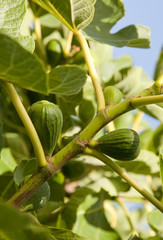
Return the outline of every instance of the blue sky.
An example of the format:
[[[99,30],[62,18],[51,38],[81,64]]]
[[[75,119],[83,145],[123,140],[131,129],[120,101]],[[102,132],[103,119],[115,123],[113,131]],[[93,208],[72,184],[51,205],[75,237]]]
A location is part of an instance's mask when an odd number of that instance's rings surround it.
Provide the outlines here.
[[[153,77],[154,73],[155,65],[159,55],[159,53],[163,45],[163,0],[123,0],[124,5],[125,7],[126,13],[125,17],[120,20],[112,30],[112,32],[119,30],[124,27],[128,25],[135,24],[141,24],[147,26],[151,29],[151,48],[149,49],[141,49],[125,47],[121,48],[115,48],[114,51],[114,57],[116,58],[124,54],[129,54],[133,57],[134,65],[138,66],[142,66],[144,70],[148,73],[150,77]]]
[[[154,75],[154,71],[158,57],[159,57],[159,53],[163,45],[163,0],[123,0],[125,8],[125,16],[113,27],[111,32],[115,32],[126,26],[133,24],[141,24],[146,26],[151,29],[151,49],[142,49],[125,47],[121,48],[114,48],[114,57],[116,58],[125,54],[131,55],[133,59],[133,64],[136,66],[141,66],[146,73],[147,73],[152,79]],[[160,122],[151,117],[145,115],[145,119],[150,122],[155,129],[160,123]]]

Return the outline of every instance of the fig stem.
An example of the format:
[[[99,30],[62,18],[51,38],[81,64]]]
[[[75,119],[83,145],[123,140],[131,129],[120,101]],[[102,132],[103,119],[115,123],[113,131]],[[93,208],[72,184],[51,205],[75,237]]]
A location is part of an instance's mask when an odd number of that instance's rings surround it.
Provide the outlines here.
[[[153,96],[150,96],[134,98],[131,100],[131,103],[134,108],[138,108],[142,106],[151,104],[155,104],[163,102],[163,95],[157,95]]]
[[[64,56],[67,58],[69,55],[71,49],[71,45],[73,36],[73,32],[70,30],[68,30],[68,34],[67,34],[65,46],[64,51]]]
[[[112,169],[120,176],[131,186],[135,189],[150,202],[157,208],[162,212],[163,212],[163,204],[159,201],[153,196],[150,193],[131,178],[126,171],[125,171],[114,162],[108,157],[102,153],[101,153],[94,149],[91,149],[87,147],[84,152],[85,154],[90,155],[100,160]]]
[[[92,81],[94,88],[97,100],[97,111],[103,110],[105,107],[105,102],[103,93],[99,78],[94,64],[93,57],[91,55],[90,50],[88,46],[87,42],[84,36],[79,32],[77,32],[76,35],[78,39],[84,54],[85,60],[87,64],[89,73],[92,80]]]
[[[26,129],[33,146],[38,164],[39,167],[45,167],[47,164],[42,146],[40,140],[36,131],[30,118],[19,97],[12,83],[4,82],[3,83],[11,99],[14,106]]]
[[[42,42],[42,36],[41,27],[40,20],[39,18],[35,16],[34,18],[35,28],[35,32],[36,38],[38,45],[38,46],[40,53],[42,59],[46,67],[47,65],[47,58],[45,49]]]

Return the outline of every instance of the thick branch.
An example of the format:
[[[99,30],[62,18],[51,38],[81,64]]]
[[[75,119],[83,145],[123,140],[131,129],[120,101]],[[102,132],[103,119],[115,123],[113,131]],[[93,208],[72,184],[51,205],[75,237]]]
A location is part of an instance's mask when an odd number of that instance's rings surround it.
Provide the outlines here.
[[[36,180],[32,180],[36,178],[37,174],[33,176],[30,180],[30,184],[27,182],[8,202],[14,205],[17,205],[17,201],[22,204],[41,186],[42,183],[48,179],[48,177],[52,175],[59,169],[68,161],[75,156],[83,152],[88,145],[89,141],[94,137],[96,133],[108,123],[112,121],[112,120],[125,113],[136,108],[137,107],[143,106],[145,104],[151,104],[152,102],[152,97],[154,102],[158,100],[157,96],[151,96],[150,98],[148,97],[133,97],[127,98],[127,99],[111,108],[106,107],[104,110],[100,111],[97,115],[87,127],[71,142],[61,150],[54,156],[49,159],[49,161],[48,168],[47,167],[45,168],[47,173],[48,173],[47,175],[42,173],[43,172],[38,173],[40,177],[39,176],[38,184],[32,187],[32,183]],[[163,101],[162,96],[163,98],[163,96],[159,95],[159,99]],[[148,200],[148,193],[145,193],[147,197]],[[25,192],[29,192],[27,196]],[[144,193],[147,190],[143,190]],[[50,174],[49,174],[49,170],[48,169],[50,169]],[[22,195],[22,200],[20,200]],[[17,199],[18,197],[19,201]],[[138,101],[136,100],[139,99]]]

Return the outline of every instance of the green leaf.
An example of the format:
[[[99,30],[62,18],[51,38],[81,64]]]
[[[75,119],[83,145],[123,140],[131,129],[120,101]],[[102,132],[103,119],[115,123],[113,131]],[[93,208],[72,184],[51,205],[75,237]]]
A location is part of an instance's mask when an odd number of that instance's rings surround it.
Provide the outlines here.
[[[132,96],[139,93],[141,91],[146,88],[150,87],[152,84],[152,79],[145,73],[141,67],[133,67],[128,70],[126,76],[121,80],[120,78],[120,81],[114,85],[114,86],[118,88],[122,91],[125,96]],[[134,84],[134,89],[133,87]]]
[[[11,240],[36,240],[34,239],[41,240],[53,240],[53,239],[50,235],[50,231],[47,227],[45,228],[44,226],[36,225],[36,221],[33,216],[29,214],[23,213],[11,207],[0,202],[0,213],[1,211],[0,218],[0,239]]]
[[[152,134],[153,136],[153,130],[151,129],[147,129],[143,131],[139,136],[140,137],[141,149],[149,149],[148,147],[149,139],[150,141]]]
[[[21,35],[20,30],[21,25],[24,18],[24,17],[26,10],[25,6],[26,2],[25,0],[16,0],[12,1],[8,0],[0,0],[0,7],[1,5],[0,12],[0,33],[8,36],[15,40],[17,42],[28,51],[33,52],[35,46],[34,41],[30,36],[25,36]],[[1,49],[0,51],[1,53]]]
[[[56,240],[89,240],[88,238],[84,237],[82,237],[74,233],[69,230],[62,229],[56,228],[49,228],[51,232],[51,235],[55,237]]]
[[[57,201],[57,202],[52,201],[48,201],[46,205],[44,207],[37,210],[37,217],[39,221],[41,224],[45,224],[49,226],[54,226],[54,222],[58,221],[57,220],[58,215],[63,206],[63,202]],[[52,214],[54,213],[53,217],[49,217],[51,218],[48,217]]]
[[[48,13],[46,14],[41,17],[40,18],[40,22],[43,27],[54,28],[59,27],[61,24],[61,22],[55,17],[51,14]]]
[[[86,27],[92,20],[94,12],[94,8],[95,0],[71,0],[73,1],[67,0],[68,1],[60,0],[33,0],[43,8],[52,14],[57,18],[71,30],[74,31],[82,29]]]
[[[163,144],[163,124],[162,124],[153,132],[148,140],[149,141],[147,147],[148,150],[152,151],[157,154],[158,154],[160,148]]]
[[[161,122],[163,122],[163,108],[154,104],[150,105],[147,105],[139,109],[141,110],[148,114],[149,115],[157,119]]]
[[[112,55],[113,49],[114,48],[106,44],[102,44],[97,42],[90,42],[91,52],[94,58],[95,64],[97,68],[100,75],[100,79],[102,80],[102,83],[106,83],[107,85],[108,81],[110,86],[110,81],[114,76],[114,78],[121,73],[118,72],[132,66],[132,61],[133,63],[131,56],[127,55],[125,55],[119,58],[115,59],[114,60]]]
[[[162,184],[162,188],[163,186],[163,148],[161,148],[159,153],[159,157],[160,169],[160,173]]]
[[[102,240],[100,239],[106,240],[110,239],[115,240],[120,240],[120,238],[118,234],[114,231],[108,222],[105,216],[103,207],[103,203],[106,198],[108,198],[108,196],[105,191],[101,191],[99,194],[89,195],[88,195],[78,208],[77,220],[73,228],[77,234],[82,235],[91,239],[96,240]]]
[[[130,187],[130,185],[121,179],[122,178],[118,176],[116,177],[112,177],[108,178],[108,179],[117,192],[117,196],[119,193],[120,192],[125,192],[129,191]],[[110,191],[107,192],[110,194]]]
[[[83,94],[81,90],[79,93],[72,95],[64,95],[64,92],[63,95],[58,95],[57,98],[57,103],[62,111],[62,112],[66,113],[70,115],[72,114],[74,115],[76,114],[75,109],[76,106],[79,105],[82,100],[82,96]]]
[[[11,198],[16,191],[16,186],[13,179],[13,175],[10,173],[5,173],[7,174],[0,175],[0,193],[1,199],[6,201]]]
[[[157,231],[160,231],[162,234],[163,230],[163,214],[157,209],[153,210],[152,212],[148,213],[147,220],[148,218],[148,222],[153,229]]]
[[[117,21],[121,19],[124,15],[124,7],[122,2],[121,1],[113,0],[108,1],[106,0],[97,0],[95,6],[95,12],[93,20],[89,25],[88,27],[84,29],[84,32],[88,38],[99,42],[108,44],[113,46],[120,47],[127,46],[134,47],[149,48],[150,42],[150,33],[149,28],[146,27],[141,25],[131,25],[113,34],[110,33],[111,28],[114,26]]]
[[[0,230],[9,232],[9,229],[14,231],[18,231],[18,229],[20,229],[24,227],[25,225],[29,225],[32,221],[31,217],[30,219],[26,214],[21,213],[7,205],[3,204],[5,203],[0,202],[0,213],[1,211],[0,218]]]
[[[49,201],[56,201],[54,202],[62,201],[64,200],[65,192],[64,188],[65,186],[65,182],[64,175],[60,172],[58,172],[54,175],[48,180],[48,183],[50,187],[50,192],[51,192]]]
[[[86,72],[84,71],[80,68],[76,66],[70,65],[72,66],[66,65],[63,66],[59,66],[53,69],[52,70],[49,74],[49,93],[52,93],[62,95],[74,95],[80,92],[80,91],[85,83],[87,76]]]
[[[78,189],[71,197],[69,201],[70,202],[67,202],[64,209],[63,210],[61,217],[61,222],[59,226],[60,227],[69,228],[67,229],[72,229],[72,228],[76,221],[78,208],[81,203],[86,199],[87,195],[95,193],[92,190],[84,187],[85,188]],[[71,215],[71,219],[70,217]],[[97,201],[97,198],[96,199]]]
[[[154,77],[155,82],[159,77],[159,76],[163,74],[163,47],[160,52],[160,53],[157,63],[155,70]]]
[[[129,191],[130,187],[128,183],[127,183],[122,179],[118,176],[113,176],[107,177],[107,173],[108,167],[105,166],[105,167],[101,169],[104,171],[100,172],[91,172],[93,173],[89,174],[90,184],[87,183],[87,186],[97,192],[102,191],[100,190],[105,190],[108,194],[109,196],[114,197],[118,196],[119,194],[119,192],[125,192]]]
[[[10,148],[12,154],[17,161],[19,161],[23,159],[28,159],[30,156],[30,150],[28,144],[25,140],[22,135],[15,133],[14,133],[9,132],[4,134],[4,147]]]
[[[107,82],[113,78],[117,78],[118,74],[118,72],[126,68],[128,68],[132,66],[132,58],[130,56],[126,55],[123,56],[117,59],[115,59],[105,62],[100,70],[102,78],[102,80],[104,83]]]
[[[28,211],[33,211],[43,207],[44,206],[45,206],[48,201],[50,197],[50,188],[48,183],[46,181],[32,196],[27,202],[26,200],[25,206],[25,210]]]
[[[16,168],[15,167],[14,174],[14,180],[15,182],[18,186],[24,181],[25,177],[33,174],[37,172],[37,164],[36,159],[31,159],[33,160],[22,160]]]
[[[0,67],[0,78],[3,80],[9,81],[16,84],[20,87],[41,93],[46,94],[47,94],[47,91],[46,74],[44,70],[42,65],[36,57],[28,52],[9,37],[2,34],[0,34],[0,60],[1,58]]]
[[[117,164],[122,167],[128,172],[132,172],[138,174],[143,174],[145,175],[159,173],[159,167],[158,163],[159,161],[158,156],[151,152],[146,150],[142,150],[140,153],[140,155],[135,160],[126,162],[116,161]]]
[[[74,121],[72,117],[72,115],[76,115],[76,111],[75,109],[79,104],[82,100],[82,96],[83,94],[81,90],[78,94],[70,95],[57,95],[57,103],[58,105],[62,111],[63,117],[63,125],[62,132],[64,132],[68,129],[74,126]]]
[[[39,17],[40,17],[46,14],[47,12],[42,8],[35,3],[31,0],[28,0],[28,3],[30,7],[31,8],[34,15],[34,16]]]
[[[73,226],[73,231],[78,234],[88,238],[91,239],[97,240],[106,239],[118,240],[120,239],[118,235],[111,227],[107,221],[105,216],[104,213],[103,207],[103,203],[106,198],[108,198],[108,194],[106,192],[102,191],[98,194],[94,193],[91,189],[85,188],[81,188],[76,191],[72,196],[70,200],[66,205],[64,211],[63,209],[62,218],[62,224],[64,223],[66,227],[68,227],[70,230]]]
[[[17,164],[14,158],[11,153],[10,149],[8,148],[3,148],[1,152],[0,161],[0,175],[1,175],[6,172],[13,172],[15,168],[17,165]]]

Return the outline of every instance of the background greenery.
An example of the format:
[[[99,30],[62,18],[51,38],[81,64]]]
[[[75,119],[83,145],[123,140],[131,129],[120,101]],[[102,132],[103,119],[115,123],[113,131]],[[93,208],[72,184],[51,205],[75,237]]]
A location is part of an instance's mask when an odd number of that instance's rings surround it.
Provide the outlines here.
[[[140,67],[133,66],[132,59],[128,54],[114,60],[112,51],[113,47],[124,47],[122,46],[145,48],[150,46],[150,32],[147,27],[139,25],[128,26],[113,34],[109,33],[111,29],[124,15],[124,7],[122,1],[112,0],[82,0],[70,1],[60,0],[52,1],[44,0],[34,0],[38,5],[31,1],[17,0],[13,1],[5,0],[0,0],[0,78],[5,82],[13,83],[27,111],[33,102],[45,99],[57,104],[62,111],[64,120],[62,131],[53,155],[58,152],[78,134],[82,131],[95,116],[98,107],[94,90],[88,73],[88,69],[83,52],[76,36],[79,31],[88,39],[89,46],[101,83],[102,89],[108,86],[114,86],[121,90],[124,98],[135,95],[144,89],[149,87],[161,76],[163,69],[163,56],[161,51],[156,67],[154,79],[150,78]],[[0,147],[1,151],[0,160],[0,193],[1,197],[0,210],[0,239],[22,240],[31,239],[45,239],[99,240],[138,239],[159,240],[163,239],[163,214],[151,204],[110,168],[96,158],[83,154],[77,156],[71,160],[39,188],[29,200],[21,208],[20,212],[4,203],[38,170],[37,163],[29,137],[2,83],[0,89]],[[127,113],[115,119],[114,124],[115,129],[126,128],[132,128],[138,132],[141,140],[141,152],[137,159],[130,162],[114,161],[121,167],[138,183],[145,188],[161,202],[163,202],[162,187],[163,164],[163,160],[161,147],[163,143],[163,113],[162,104],[148,105],[141,108]],[[156,130],[142,117],[144,112],[162,122]],[[68,47],[68,28],[74,33],[72,41]],[[105,126],[94,138],[100,137],[109,130]]]

